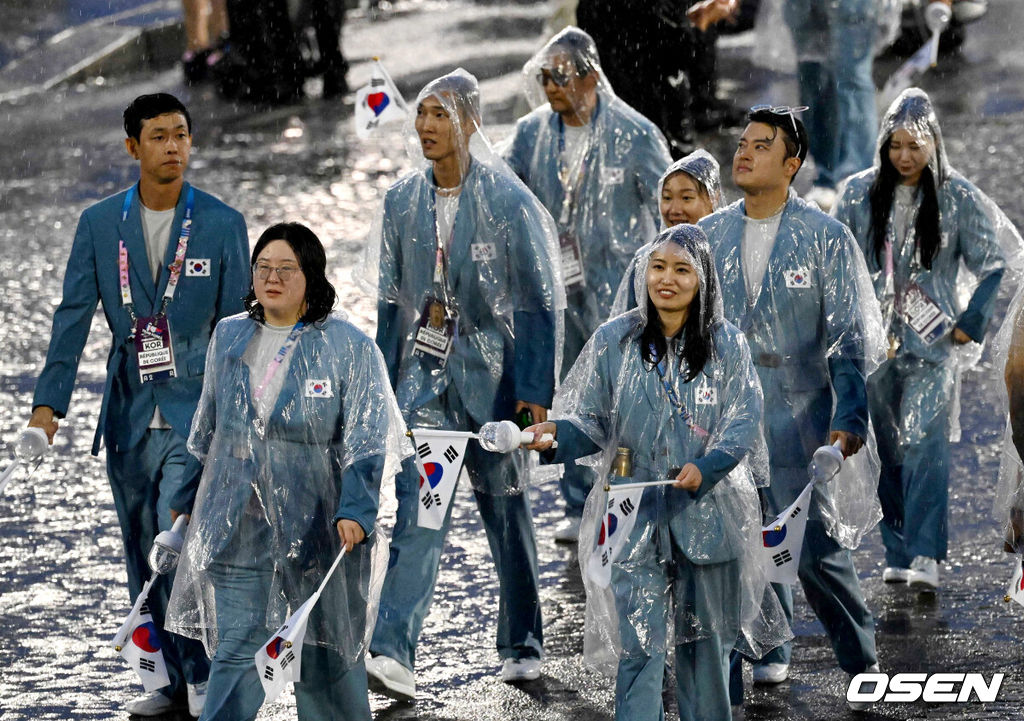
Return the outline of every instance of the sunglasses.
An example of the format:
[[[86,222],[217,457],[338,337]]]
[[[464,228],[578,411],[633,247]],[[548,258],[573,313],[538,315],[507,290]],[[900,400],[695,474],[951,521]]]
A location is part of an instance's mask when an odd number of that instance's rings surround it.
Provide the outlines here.
[[[543,87],[549,81],[553,82],[558,87],[566,87],[572,79],[569,73],[555,68],[543,68],[536,75],[536,81]]]
[[[779,115],[785,115],[789,117],[792,127],[792,138],[797,146],[796,156],[799,157],[802,150],[802,145],[800,139],[800,135],[795,120],[795,113],[804,112],[810,108],[807,106],[793,106],[779,105],[775,106],[767,104],[758,104],[750,108],[751,113],[766,111]]]

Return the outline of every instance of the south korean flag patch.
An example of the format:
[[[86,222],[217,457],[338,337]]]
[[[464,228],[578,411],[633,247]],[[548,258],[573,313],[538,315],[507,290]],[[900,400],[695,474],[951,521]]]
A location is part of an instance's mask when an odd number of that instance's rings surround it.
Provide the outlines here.
[[[784,275],[786,287],[793,289],[806,289],[812,287],[810,274],[806,268],[797,268],[792,270],[785,270]]]
[[[699,405],[717,405],[717,388],[706,384],[698,387],[696,394],[696,403]]]
[[[330,398],[334,396],[331,381],[326,379],[322,380],[312,379],[305,380],[305,397],[310,398]]]
[[[210,259],[206,258],[192,258],[185,260],[185,273],[186,277],[210,277]]]

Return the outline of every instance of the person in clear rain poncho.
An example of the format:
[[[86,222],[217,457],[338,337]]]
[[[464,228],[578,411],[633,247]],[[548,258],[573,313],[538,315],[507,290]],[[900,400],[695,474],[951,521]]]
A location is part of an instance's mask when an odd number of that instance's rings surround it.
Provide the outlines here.
[[[659,210],[663,229],[682,223],[694,224],[704,217],[724,206],[724,198],[721,188],[719,164],[707,150],[699,149],[674,162],[665,170],[658,183]],[[636,306],[635,271],[637,264],[646,261],[650,251],[650,243],[638,249],[621,280],[609,316],[614,317]]]
[[[754,476],[766,477],[767,455],[760,427],[764,399],[743,333],[723,319],[718,286],[706,236],[696,225],[677,225],[659,234],[636,272],[636,293],[646,300],[642,305],[603,324],[588,342],[558,392],[553,415],[559,419],[527,429],[556,436],[558,446],[552,451],[548,440],[527,446],[544,452],[549,462],[565,462],[600,452],[598,470],[610,475],[612,493],[623,481],[642,482],[676,479],[676,483],[635,490],[635,523],[618,544],[608,583],[601,584],[593,566],[601,564],[600,546],[620,525],[602,525],[609,495],[599,483],[589,497],[580,538],[580,561],[588,597],[585,651],[589,663],[602,665],[611,644],[618,661],[608,669],[616,674],[616,719],[663,719],[662,688],[666,653],[674,652],[679,712],[682,719],[729,719],[728,668],[730,650],[738,643],[764,652],[791,636],[775,595],[765,595],[767,580],[756,556],[761,526]],[[612,460],[623,447],[631,451],[631,478],[623,478]]]
[[[603,73],[593,39],[577,27],[568,27],[558,34],[524,65],[523,73],[527,96],[534,110],[519,120],[504,154],[507,162],[556,219],[559,233],[559,254],[568,300],[563,372],[567,370],[598,325],[608,317],[618,284],[635,250],[655,235],[658,216],[656,189],[661,172],[671,161],[666,142],[656,126],[617,97]],[[585,467],[566,468],[560,487],[566,504],[566,519],[556,531],[557,540],[574,541],[586,494],[593,481]]]
[[[253,283],[245,304],[248,311],[219,322],[208,353],[203,392],[192,426],[188,448],[203,464],[190,522],[168,612],[168,627],[180,634],[202,640],[213,658],[203,719],[222,721],[254,720],[265,697],[253,654],[317,589],[342,546],[349,549],[309,617],[296,692],[299,719],[371,719],[363,658],[386,563],[386,540],[375,526],[381,482],[392,477],[411,450],[380,354],[368,337],[330,310],[336,295],[325,275],[326,258],[321,243],[310,230],[298,224],[278,224],[265,231],[253,249]]]
[[[845,456],[853,455],[869,438],[865,377],[882,358],[884,343],[880,315],[863,258],[847,228],[800,199],[789,187],[808,150],[806,132],[792,108],[753,108],[733,159],[733,179],[745,198],[699,221],[712,246],[722,288],[725,317],[745,332],[765,396],[764,425],[770,457],[771,484],[762,494],[771,518],[793,503],[807,484],[807,467],[817,446],[838,441]],[[876,665],[873,619],[863,597],[849,551],[878,519],[874,485],[877,481],[877,464],[871,470],[844,484],[814,487],[798,571],[808,601],[827,631],[841,668],[854,675]],[[789,642],[761,659],[754,669],[755,682],[778,683],[787,678],[791,651]],[[792,614],[792,591],[788,585],[774,585],[788,614]]]
[[[959,381],[962,370],[978,360],[1009,258],[1019,267],[1021,239],[1012,224],[987,196],[950,166],[931,100],[918,88],[905,90],[890,106],[881,124],[875,167],[846,180],[834,214],[851,229],[866,258],[889,332],[889,359],[871,376],[868,388],[872,422],[877,434],[883,467],[878,490],[884,513],[882,535],[886,551],[885,582],[906,582],[925,591],[938,587],[938,562],[946,559],[950,441],[951,430],[958,441]]]
[[[360,278],[378,282],[370,290],[378,302],[377,342],[383,352],[408,427],[476,431],[486,422],[511,418],[526,411],[543,421],[551,402],[562,339],[561,317],[565,302],[557,260],[557,244],[553,221],[543,207],[489,146],[481,128],[479,90],[475,77],[460,69],[429,83],[417,97],[415,127],[418,151],[428,162],[387,190],[381,218],[371,232]],[[465,464],[496,565],[500,587],[497,646],[506,682],[538,677],[542,652],[542,632],[535,542],[529,501],[517,456],[488,453],[474,441],[467,447]],[[419,474],[410,459],[395,482],[399,505],[377,627],[371,645],[371,688],[401,700],[415,698],[415,650],[424,619],[430,607],[443,544],[451,519],[450,505],[439,530],[417,526]],[[441,342],[427,347],[423,330],[434,316],[444,327],[430,334]]]

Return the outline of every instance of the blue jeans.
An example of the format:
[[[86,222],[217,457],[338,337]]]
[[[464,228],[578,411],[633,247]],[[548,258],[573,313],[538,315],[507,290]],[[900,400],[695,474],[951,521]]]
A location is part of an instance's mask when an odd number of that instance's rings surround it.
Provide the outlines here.
[[[798,54],[798,75],[801,103],[810,107],[803,118],[809,136],[810,148],[818,169],[815,185],[833,188],[845,177],[871,166],[874,159],[877,117],[872,69],[876,29],[876,14],[873,0],[786,0],[785,18],[793,34]]]
[[[473,440],[467,445],[465,467],[477,489],[494,489],[496,494],[474,489],[474,494],[495,563],[499,585],[498,625],[496,646],[500,658],[538,658],[542,656],[543,642],[536,545],[528,492],[509,495],[499,492],[515,485],[508,477],[515,472],[512,456],[486,452]],[[389,565],[381,594],[379,613],[370,647],[372,655],[383,655],[394,659],[410,670],[415,667],[415,652],[422,626],[431,604],[445,538],[450,527],[454,496],[439,531],[417,526],[419,474],[412,458],[405,461],[396,479],[398,511],[391,541]],[[476,431],[479,427],[467,414],[455,390],[449,387],[444,394],[413,414],[407,421],[408,427],[434,427]]]
[[[107,470],[123,540],[130,597],[133,603],[152,574],[148,564],[148,555],[154,538],[160,531],[169,530],[172,525],[168,500],[179,490],[188,454],[185,440],[171,429],[149,429],[136,446],[121,453],[107,449]],[[159,691],[169,698],[183,698],[186,692],[185,683],[201,683],[207,680],[209,665],[202,643],[163,630],[167,605],[174,578],[172,573],[157,578],[149,592],[148,605],[158,631],[170,682]]]
[[[888,566],[907,568],[916,555],[942,560],[946,558],[948,542],[949,426],[955,379],[951,364],[936,364],[913,358],[899,357],[884,363],[868,380],[869,408],[876,435],[882,466],[878,489],[883,515],[881,530]]]
[[[211,566],[217,616],[218,642],[210,673],[206,701],[201,721],[253,721],[264,701],[265,695],[254,660],[255,653],[276,629],[268,627],[266,619],[269,593],[273,577],[273,564],[267,551],[271,546],[271,528],[264,518],[243,514],[232,541]],[[294,685],[298,717],[302,721],[371,721],[365,666],[361,658],[355,664],[348,664],[336,650],[305,643],[302,648],[300,681]],[[365,615],[365,609],[351,609],[351,616]]]
[[[693,564],[675,546],[666,527],[647,542],[653,547],[643,562],[624,565],[617,560],[611,571],[622,649],[616,676],[615,713],[617,721],[661,721],[664,717],[662,694],[667,648],[674,648],[677,704],[681,721],[716,721],[730,718],[729,675],[729,655],[739,633],[739,563],[735,561],[704,565]],[[666,638],[669,612],[673,612],[677,636],[685,633],[696,621],[707,629],[699,638],[684,641]]]

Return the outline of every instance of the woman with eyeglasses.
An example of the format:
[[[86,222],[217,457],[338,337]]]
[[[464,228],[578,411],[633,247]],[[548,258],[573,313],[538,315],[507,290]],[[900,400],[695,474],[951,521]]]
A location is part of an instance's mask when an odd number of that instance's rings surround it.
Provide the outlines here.
[[[719,164],[709,152],[703,149],[699,149],[670,164],[659,180],[658,187],[659,210],[663,229],[683,223],[695,224],[699,220],[724,206],[724,197],[722,193]],[[637,304],[633,281],[637,264],[645,261],[651,250],[648,243],[637,250],[620,282],[609,316],[614,317],[636,306]]]
[[[554,412],[560,420],[533,425],[536,440],[547,432],[558,439],[553,454],[550,441],[536,441],[527,447],[545,453],[546,462],[560,463],[599,453],[601,476],[611,482],[609,494],[598,483],[590,494],[580,532],[580,563],[588,596],[584,653],[588,663],[615,674],[616,719],[634,721],[663,719],[662,690],[667,653],[674,654],[679,714],[682,719],[729,719],[728,664],[731,649],[739,644],[749,653],[764,653],[790,636],[776,597],[763,594],[768,581],[755,554],[760,544],[760,512],[753,478],[767,476],[767,453],[760,427],[764,399],[743,333],[723,319],[718,284],[707,239],[698,226],[683,224],[664,230],[650,245],[633,278],[642,305],[603,324],[588,342],[556,395]],[[670,484],[616,492],[617,484],[666,481]],[[621,461],[627,448],[630,462]]]
[[[881,123],[875,166],[847,179],[836,206],[834,215],[851,229],[865,255],[889,335],[889,357],[868,380],[869,407],[883,467],[878,489],[883,512],[882,535],[886,553],[885,583],[907,583],[921,591],[935,591],[939,585],[938,562],[946,559],[950,439],[958,440],[959,378],[964,369],[978,360],[1010,256],[1019,256],[1021,239],[1009,221],[987,196],[950,166],[932,103],[922,89],[910,88],[893,101]]]
[[[316,234],[297,222],[270,226],[259,239],[252,254],[252,286],[244,302],[247,311],[218,323],[208,353],[203,390],[187,447],[204,464],[168,614],[168,625],[174,632],[203,640],[212,659],[206,707],[201,718],[220,721],[254,720],[265,695],[253,657],[279,626],[315,592],[342,548],[347,551],[309,617],[301,659],[301,681],[295,687],[299,719],[371,719],[363,657],[387,557],[387,543],[375,528],[380,484],[397,473],[402,458],[411,451],[381,355],[371,339],[332,311],[336,293],[325,275],[326,255]]]

